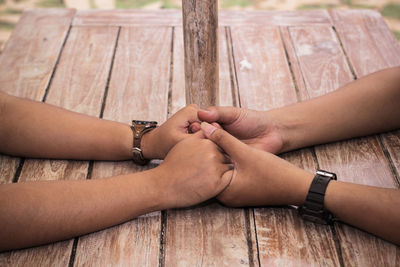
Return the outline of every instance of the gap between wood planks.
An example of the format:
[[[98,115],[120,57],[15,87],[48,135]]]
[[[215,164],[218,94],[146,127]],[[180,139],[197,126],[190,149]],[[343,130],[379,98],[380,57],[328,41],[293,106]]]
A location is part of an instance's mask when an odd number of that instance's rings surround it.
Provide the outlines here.
[[[282,35],[282,27],[284,26],[279,26],[279,32],[281,40],[285,53],[286,60],[289,68],[292,79],[293,84],[296,91],[297,101],[300,102],[302,101],[299,86],[295,76],[293,68],[292,63],[289,56],[288,49],[286,46],[284,39]],[[333,241],[334,239],[335,248],[339,261],[340,267],[345,267],[344,262],[341,245],[338,235],[335,229],[334,225],[330,225],[330,230],[332,233]],[[314,163],[317,169],[320,169],[320,167],[316,153],[314,147],[312,147],[308,150],[310,150]],[[289,28],[291,27],[286,27],[289,34],[289,40],[294,48],[294,44]],[[300,67],[301,75],[302,79],[304,84],[305,84],[304,76]],[[299,62],[296,52],[294,55],[296,58],[297,62]],[[353,69],[351,69],[353,73],[354,75]],[[343,51],[344,51],[342,46],[340,42]],[[346,54],[347,61],[348,59]]]
[[[400,181],[399,174],[396,169],[395,166],[386,146],[385,145],[382,140],[382,136],[381,134],[377,134],[375,135],[382,150],[388,163],[390,169],[392,173],[394,181],[398,188],[400,188]],[[332,26],[333,31],[340,45],[342,51],[346,59],[347,65],[348,65],[353,76],[353,79],[356,80],[358,79],[357,75],[355,72],[354,68],[346,51],[344,47],[341,39],[335,27],[336,26]]]
[[[228,56],[230,77],[232,97],[232,106],[241,108],[240,91],[238,80],[234,49],[232,40],[231,29],[229,26],[225,26],[225,34]],[[249,266],[254,267],[254,256],[253,243],[251,231],[252,231],[250,224],[253,223],[254,227],[254,233],[256,245],[257,253],[257,258],[258,266],[261,267],[260,255],[258,241],[257,230],[255,221],[254,208],[244,208],[243,211],[244,211],[246,230],[246,235],[248,250],[248,254]],[[252,220],[250,220],[250,214],[252,214]]]
[[[69,35],[72,27],[72,24],[70,24],[68,30],[62,43],[60,51],[58,55],[54,66],[52,69],[49,81],[45,89],[45,92],[42,98],[41,102],[45,102],[48,94],[49,89],[51,85],[53,78],[61,57],[62,52],[64,48]],[[17,183],[19,180],[21,172],[23,168],[25,161],[25,157],[20,157],[18,167],[15,173],[13,178],[12,183]],[[73,18],[70,22],[72,23]]]
[[[175,26],[173,26],[171,32],[170,56],[170,66],[169,73],[168,90],[167,113],[167,119],[171,117],[174,114],[171,114],[172,108],[172,90],[173,80],[174,60],[173,62],[174,54],[174,44],[175,30]],[[160,234],[160,238],[159,263],[159,267],[164,267],[165,265],[165,252],[166,240],[167,218],[167,210],[163,210],[165,211],[161,211],[161,221]]]
[[[116,39],[114,44],[113,53],[111,60],[110,68],[107,77],[106,84],[104,90],[101,107],[99,115],[99,118],[103,118],[104,111],[108,94],[109,84],[111,79],[114,62],[115,57],[118,45],[119,38],[121,29],[121,27],[118,27],[118,29]],[[75,237],[71,251],[68,267],[73,267],[75,262],[77,247],[79,241],[79,237]],[[86,180],[90,180],[92,175],[93,167],[94,163],[93,159],[89,161],[88,169],[86,177]],[[56,67],[57,65],[59,60],[61,56],[64,46],[69,35],[69,33],[72,27],[70,26],[58,58],[57,60]],[[54,75],[56,68],[54,68],[49,84],[49,86],[46,91],[45,96],[47,96],[48,91]],[[44,98],[43,103],[45,100]]]
[[[226,49],[228,54],[229,72],[230,82],[232,101],[233,106],[238,106],[239,101],[238,99],[237,82],[237,78],[234,57],[233,47],[229,27],[224,27],[224,35],[221,36],[221,38],[225,38],[226,42],[226,47],[221,47],[221,49]],[[174,109],[172,101],[173,90],[174,70],[174,57],[175,43],[174,43],[176,32],[175,28],[173,25],[172,30],[171,48],[170,67],[168,93],[168,106],[167,110],[168,118],[173,115],[172,113]],[[168,219],[168,211],[162,211],[161,218],[160,246],[159,259],[159,267],[165,267],[166,254],[167,232],[166,234]],[[250,218],[249,213],[254,211],[251,209],[243,209],[243,214],[245,221],[245,227],[244,231],[246,231],[246,235],[248,251],[249,266],[254,266],[253,244],[251,238],[252,237],[250,224],[251,222]]]

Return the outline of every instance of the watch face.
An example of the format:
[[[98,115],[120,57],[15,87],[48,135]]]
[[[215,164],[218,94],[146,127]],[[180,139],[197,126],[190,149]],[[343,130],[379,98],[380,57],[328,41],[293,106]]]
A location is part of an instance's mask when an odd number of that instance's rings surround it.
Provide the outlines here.
[[[317,170],[316,174],[326,177],[327,177],[333,180],[337,180],[337,177],[335,173],[332,173],[327,171],[321,170]]]

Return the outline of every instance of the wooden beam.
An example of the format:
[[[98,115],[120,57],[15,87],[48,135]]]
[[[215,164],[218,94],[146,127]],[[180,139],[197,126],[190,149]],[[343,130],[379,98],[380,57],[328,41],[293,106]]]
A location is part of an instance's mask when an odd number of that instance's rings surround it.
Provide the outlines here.
[[[218,42],[217,38],[218,18],[218,0],[182,0],[184,40],[185,70],[186,104],[194,103],[203,108],[208,106],[217,104],[218,88],[219,81],[218,77]]]

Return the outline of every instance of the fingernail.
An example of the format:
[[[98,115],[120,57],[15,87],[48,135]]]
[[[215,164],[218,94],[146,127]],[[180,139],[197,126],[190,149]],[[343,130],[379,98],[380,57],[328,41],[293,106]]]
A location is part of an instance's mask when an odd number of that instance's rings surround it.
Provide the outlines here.
[[[207,137],[211,136],[214,131],[218,129],[214,126],[206,122],[202,122],[201,125],[201,127]]]
[[[200,111],[207,113],[207,114],[211,114],[212,112],[212,111],[204,109],[203,109]]]

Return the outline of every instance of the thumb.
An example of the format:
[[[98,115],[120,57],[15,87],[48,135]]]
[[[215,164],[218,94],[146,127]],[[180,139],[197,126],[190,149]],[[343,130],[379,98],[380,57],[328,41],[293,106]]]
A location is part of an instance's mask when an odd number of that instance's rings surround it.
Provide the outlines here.
[[[219,107],[213,106],[215,107],[210,107],[205,110],[198,110],[197,114],[200,120],[205,121],[210,123],[213,122],[218,122],[222,124],[230,124],[234,122],[239,119],[240,115],[240,109],[235,107]]]
[[[216,127],[206,122],[202,122],[201,127],[203,131],[205,136],[216,144],[221,148],[234,160],[239,160],[248,148],[244,143],[234,137],[224,130]]]

